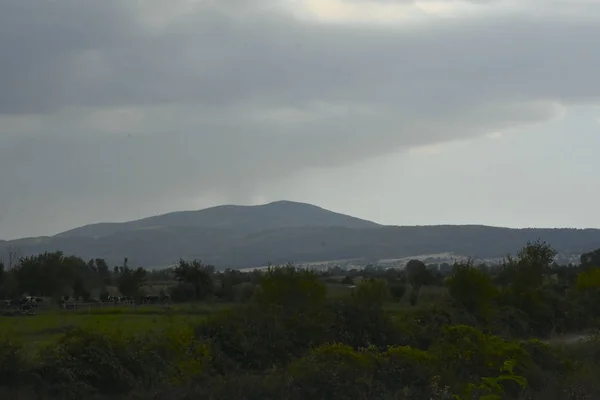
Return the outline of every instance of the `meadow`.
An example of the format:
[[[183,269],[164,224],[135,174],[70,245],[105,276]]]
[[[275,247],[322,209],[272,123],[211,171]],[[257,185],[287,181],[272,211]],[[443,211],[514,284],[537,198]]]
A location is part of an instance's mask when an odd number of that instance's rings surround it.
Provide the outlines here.
[[[160,332],[166,329],[195,326],[205,321],[207,316],[225,309],[235,307],[234,303],[189,303],[185,304],[124,306],[96,308],[83,307],[73,310],[66,310],[56,307],[37,310],[34,316],[0,316],[0,338],[17,338],[34,352],[45,346],[55,343],[64,333],[77,328],[103,333],[120,333],[126,335],[134,335],[151,331]],[[445,288],[435,287],[427,287],[422,290],[419,309],[442,301],[447,295]],[[349,295],[352,290],[346,285],[332,282],[339,281],[344,277],[335,277],[324,283],[328,290],[328,297],[335,299]],[[386,301],[384,308],[394,317],[410,311],[415,311],[404,297],[401,301]],[[362,278],[356,278],[355,283],[360,285]]]
[[[42,347],[56,342],[62,335],[70,330],[78,328],[101,333],[121,333],[125,335],[132,335],[152,331],[160,332],[170,328],[178,328],[198,324],[205,320],[209,314],[225,309],[231,305],[225,304],[185,304],[172,306],[156,305],[151,305],[132,307],[112,307],[71,310],[51,309],[40,309],[32,316],[0,316],[0,338],[14,338],[26,344],[28,348],[34,351]]]

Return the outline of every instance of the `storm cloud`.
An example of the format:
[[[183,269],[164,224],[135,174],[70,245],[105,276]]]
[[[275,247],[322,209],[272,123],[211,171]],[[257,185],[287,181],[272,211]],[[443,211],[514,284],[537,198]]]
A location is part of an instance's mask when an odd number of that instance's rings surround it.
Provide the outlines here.
[[[600,96],[600,52],[596,51],[600,31],[600,11],[597,3],[582,1],[498,0],[494,1],[240,0],[103,1],[65,0],[0,1],[0,238],[49,232],[60,227],[113,214],[115,218],[163,207],[176,199],[205,197],[243,204],[279,181],[307,168],[336,167],[419,146],[481,136],[559,117],[570,106],[597,103]]]

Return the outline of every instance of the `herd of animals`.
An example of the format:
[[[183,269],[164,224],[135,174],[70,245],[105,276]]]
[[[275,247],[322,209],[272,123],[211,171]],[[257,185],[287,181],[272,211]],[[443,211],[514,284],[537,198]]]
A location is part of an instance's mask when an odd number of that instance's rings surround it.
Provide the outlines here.
[[[43,298],[35,296],[24,296],[17,300],[0,300],[0,309],[27,312],[31,314],[35,310],[43,307],[47,304]],[[170,298],[167,294],[162,296],[146,296],[139,302],[137,302],[133,299],[126,296],[109,296],[106,301],[92,300],[89,304],[97,305],[99,306],[104,304],[111,305],[126,305],[147,304],[166,304],[170,303]],[[59,302],[59,306],[64,309],[75,309],[80,307],[83,303],[77,301],[67,296],[63,296]]]

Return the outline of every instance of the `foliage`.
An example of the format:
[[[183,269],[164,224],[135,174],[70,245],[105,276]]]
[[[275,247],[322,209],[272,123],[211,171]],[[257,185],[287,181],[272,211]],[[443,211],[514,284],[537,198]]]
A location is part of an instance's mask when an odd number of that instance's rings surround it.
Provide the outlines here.
[[[120,267],[115,267],[116,282],[121,294],[130,298],[140,297],[141,295],[140,291],[145,280],[147,274],[146,270],[140,267],[132,269],[127,266],[127,259],[125,259],[124,265]]]
[[[81,398],[99,393],[113,396],[128,393],[137,387],[150,387],[162,380],[177,382],[185,381],[201,374],[205,365],[209,365],[210,353],[208,348],[196,342],[193,336],[185,331],[172,331],[159,335],[149,332],[144,335],[130,337],[117,333],[111,335],[82,330],[74,330],[65,334],[55,347],[47,348],[42,355],[42,363],[37,372],[44,384],[44,390],[54,396],[60,395],[69,398]]]
[[[10,338],[5,337],[0,342],[0,387],[13,387],[29,383],[28,381],[31,379],[28,369],[27,361],[24,349],[23,344]]]
[[[293,309],[322,306],[325,302],[327,290],[316,274],[308,270],[298,269],[289,264],[288,266],[271,268],[261,277],[259,286],[255,295],[255,299],[257,303],[265,307],[278,306],[288,309]]]
[[[193,284],[189,283],[180,283],[171,287],[169,290],[169,294],[172,301],[176,303],[183,303],[192,301],[196,300],[196,289]]]
[[[456,399],[460,400],[477,398],[481,400],[502,400],[505,394],[504,385],[508,382],[515,383],[522,389],[527,389],[527,380],[521,376],[515,375],[514,370],[515,364],[515,360],[506,360],[501,370],[502,374],[498,376],[481,378],[480,383],[469,383],[464,392],[464,396],[457,395]]]
[[[446,282],[450,295],[464,307],[469,312],[475,316],[485,319],[488,319],[494,311],[494,301],[498,294],[498,292],[489,275],[474,267],[471,262],[460,264],[456,264],[452,274]]]
[[[581,272],[577,275],[576,284],[577,289],[581,291],[592,290],[596,290],[600,289],[600,267],[594,267]]]
[[[594,267],[595,265],[596,267],[600,266],[600,249],[597,249],[597,250],[590,252],[582,254],[580,258],[580,264],[582,268]]]
[[[406,264],[406,269],[407,279],[412,289],[410,301],[412,305],[416,305],[418,298],[420,290],[423,286],[425,286],[432,284],[434,280],[434,277],[431,270],[427,268],[426,264],[419,260],[411,260]]]
[[[196,300],[204,300],[213,294],[213,280],[212,276],[214,272],[214,267],[209,265],[204,265],[201,261],[195,260],[188,262],[182,259],[181,259],[178,266],[174,269],[173,273],[178,281],[192,285],[194,287],[195,297]]]
[[[3,274],[4,287],[26,288],[36,295],[55,296],[63,291],[84,299],[92,289],[106,290],[107,282],[116,283],[125,293],[141,292],[140,284],[148,280],[162,287],[161,279],[178,279],[170,291],[174,301],[213,300],[205,305],[185,305],[75,311],[20,317],[4,317],[1,333],[7,338],[0,342],[0,397],[17,398],[26,390],[34,391],[37,398],[56,399],[102,398],[143,399],[237,398],[258,399],[412,399],[561,400],[600,398],[597,376],[600,371],[600,353],[597,341],[565,343],[564,347],[550,346],[553,334],[573,332],[599,327],[600,271],[592,266],[581,268],[553,265],[554,250],[538,241],[523,248],[515,259],[508,258],[501,267],[475,266],[470,262],[456,264],[446,279],[447,298],[443,287],[427,285],[440,285],[439,275],[419,262],[412,262],[406,273],[375,268],[322,275],[288,265],[261,273],[217,272],[198,261],[180,263],[178,267],[162,273],[137,273],[125,263],[112,271],[100,260],[87,261],[54,253],[25,258]],[[364,278],[354,289],[331,284],[347,294],[329,298],[323,280],[343,276]],[[412,294],[436,292],[436,300],[409,307],[395,300],[403,297],[406,283],[412,287]],[[219,305],[217,301],[236,301],[235,305]],[[47,288],[33,279],[48,279]],[[148,313],[145,319],[134,317],[134,313]],[[126,280],[136,281],[127,289]]]
[[[406,292],[406,286],[400,283],[399,283],[394,282],[388,285],[390,295],[395,301],[399,302],[404,296]]]
[[[385,301],[389,299],[389,292],[386,281],[381,279],[375,279],[371,278],[371,279],[361,281],[357,286],[356,289],[352,294],[355,301],[365,307],[372,308],[381,308],[385,302]]]

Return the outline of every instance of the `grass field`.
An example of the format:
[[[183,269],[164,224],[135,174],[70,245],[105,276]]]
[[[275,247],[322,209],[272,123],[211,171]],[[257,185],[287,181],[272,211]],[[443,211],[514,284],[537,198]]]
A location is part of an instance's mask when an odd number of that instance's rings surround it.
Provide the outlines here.
[[[194,325],[202,322],[210,314],[232,306],[232,304],[194,304],[174,305],[167,308],[163,305],[130,307],[84,308],[76,310],[38,310],[35,316],[0,316],[0,338],[16,338],[25,343],[27,347],[35,350],[45,345],[50,345],[66,332],[75,328],[82,328],[102,332],[118,332],[126,335],[141,333],[148,331],[158,331],[179,326]],[[444,288],[423,287],[420,296],[419,305],[423,306],[441,301],[448,296]],[[388,302],[385,307],[387,311],[396,316],[415,309],[408,304],[408,294],[399,302]],[[330,282],[326,282],[330,298],[348,296],[352,291],[348,285]],[[361,278],[355,278],[355,284],[360,282]]]
[[[152,330],[158,331],[173,327],[198,324],[203,321],[209,314],[228,307],[228,305],[190,305],[168,307],[160,306],[109,308],[70,311],[48,310],[39,310],[36,315],[30,316],[0,317],[0,338],[17,338],[26,343],[28,347],[35,349],[51,344],[70,329],[81,328],[102,332],[120,332],[124,334],[134,334]]]

